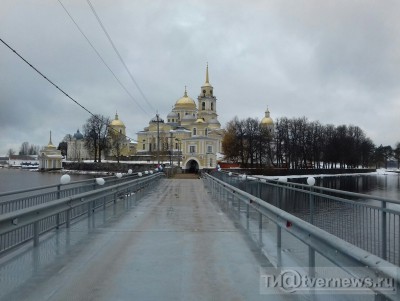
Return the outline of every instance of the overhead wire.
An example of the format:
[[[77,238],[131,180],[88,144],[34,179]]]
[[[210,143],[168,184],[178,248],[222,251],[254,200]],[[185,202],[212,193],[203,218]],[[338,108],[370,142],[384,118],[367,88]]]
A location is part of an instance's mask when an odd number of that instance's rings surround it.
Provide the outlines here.
[[[64,10],[75,25],[79,31],[83,36],[96,54],[111,73],[119,84],[136,104],[146,115],[150,116],[150,115],[140,104],[133,96],[117,77],[116,75],[105,61],[86,35],[66,8],[61,1],[62,0],[58,0],[58,1],[63,8]]]
[[[66,92],[40,71],[28,61],[13,48],[1,38],[0,37],[0,41],[15,54],[41,76],[53,86],[68,98],[74,102],[77,105],[103,124],[105,125],[111,130],[130,140],[134,140],[134,139],[128,136],[121,133],[113,128],[102,119],[104,118],[100,118],[76,100]]]
[[[141,95],[146,102],[153,111],[157,111],[156,110],[151,104],[134,78],[132,74],[123,59],[110,36],[101,20],[93,6],[90,0],[86,0],[91,9],[92,13],[93,13],[102,29],[110,43],[115,52],[125,69],[129,75],[129,76],[135,85]]]

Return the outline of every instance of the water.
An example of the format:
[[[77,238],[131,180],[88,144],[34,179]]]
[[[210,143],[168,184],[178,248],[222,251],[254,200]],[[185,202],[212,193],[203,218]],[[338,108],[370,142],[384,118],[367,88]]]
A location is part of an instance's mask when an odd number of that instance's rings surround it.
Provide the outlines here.
[[[51,172],[39,172],[26,170],[16,169],[0,168],[0,192],[5,192],[25,189],[56,184],[59,184],[60,182],[61,173]],[[86,175],[71,175],[71,181],[77,181],[91,178],[94,176]]]
[[[387,198],[400,200],[400,174],[391,173],[386,175],[382,174],[377,174],[361,175],[325,177],[321,178],[316,178],[316,185],[329,188],[342,190],[377,196]]]

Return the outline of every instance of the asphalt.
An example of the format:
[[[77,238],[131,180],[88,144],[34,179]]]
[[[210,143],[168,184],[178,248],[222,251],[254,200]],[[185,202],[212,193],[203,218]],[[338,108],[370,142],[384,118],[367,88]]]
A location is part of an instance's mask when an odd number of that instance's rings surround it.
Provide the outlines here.
[[[28,246],[0,259],[0,300],[183,300],[289,300],[287,296],[270,294],[264,295],[260,294],[260,268],[271,266],[240,226],[221,210],[216,202],[212,200],[201,179],[165,179],[137,204],[129,200],[120,201],[117,206],[96,213],[92,217],[73,224],[70,229],[60,229],[49,234],[41,240],[39,247],[35,248]]]

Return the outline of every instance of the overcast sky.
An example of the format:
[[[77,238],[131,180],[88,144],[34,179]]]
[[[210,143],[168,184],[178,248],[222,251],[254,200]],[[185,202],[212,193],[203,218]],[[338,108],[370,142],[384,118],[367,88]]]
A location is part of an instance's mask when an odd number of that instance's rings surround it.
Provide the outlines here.
[[[235,116],[262,118],[268,106],[272,118],[305,116],[311,121],[319,121],[324,124],[353,124],[363,129],[376,145],[393,145],[400,140],[400,1],[393,0],[377,1],[345,1],[223,0],[167,0],[90,0],[119,53],[147,99],[147,103],[133,83],[98,23],[86,0],[0,0],[0,37],[78,102],[92,112],[113,118],[116,110],[127,128],[127,136],[137,139],[136,133],[146,126],[157,110],[164,119],[176,101],[183,95],[186,84],[189,96],[196,100],[205,79],[206,64],[209,63],[210,80],[217,98],[217,112],[223,126]],[[48,143],[50,129],[53,134],[53,144],[58,145],[65,135],[72,134],[86,122],[89,114],[48,83],[4,45],[0,42],[0,155],[5,155],[10,147],[17,151],[23,141],[43,146]],[[120,82],[114,76],[97,55],[63,8],[62,3]],[[119,84],[124,85],[132,97]]]

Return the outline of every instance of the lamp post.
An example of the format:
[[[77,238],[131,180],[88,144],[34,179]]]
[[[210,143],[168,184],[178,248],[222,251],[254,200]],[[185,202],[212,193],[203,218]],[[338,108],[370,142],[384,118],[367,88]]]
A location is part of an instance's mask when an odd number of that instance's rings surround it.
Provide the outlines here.
[[[158,165],[160,164],[159,151],[160,134],[159,129],[159,125],[160,121],[159,119],[159,115],[157,112],[156,116],[157,120],[157,157]]]
[[[181,150],[181,139],[177,138],[175,139],[178,143],[178,167],[180,167],[180,162],[181,152],[180,154]]]
[[[172,171],[172,162],[173,146],[173,133],[174,132],[170,131],[170,167]]]

